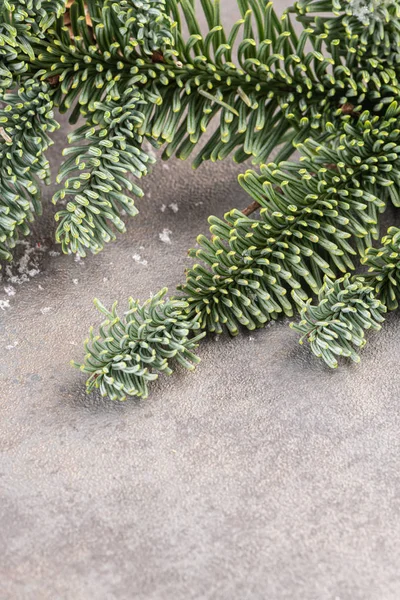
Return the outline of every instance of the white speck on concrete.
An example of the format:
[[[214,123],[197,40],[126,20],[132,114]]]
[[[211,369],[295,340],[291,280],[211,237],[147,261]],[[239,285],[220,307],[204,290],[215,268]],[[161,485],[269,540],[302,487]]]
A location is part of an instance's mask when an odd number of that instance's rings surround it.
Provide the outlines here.
[[[21,258],[19,262],[19,264],[18,271],[22,274],[23,274],[27,273],[29,264],[30,256],[34,250],[34,248],[27,247],[27,248],[24,254]]]
[[[172,233],[172,231],[166,228],[165,227],[161,233],[159,233],[159,237],[162,242],[167,244],[171,244],[171,241],[170,236]]]
[[[0,309],[4,311],[6,308],[10,308],[10,301],[8,300],[0,300]]]
[[[72,280],[72,281],[74,285],[78,285],[79,281],[79,280],[75,278],[75,279]]]
[[[10,344],[5,347],[7,351],[8,350],[11,350],[15,348],[15,347],[19,345],[17,344],[20,342],[16,341],[15,340],[14,344]]]
[[[11,265],[8,265],[5,270],[5,278],[10,284],[20,285],[27,282],[40,273],[37,254],[48,249],[40,244],[33,247],[25,240],[19,240],[16,245],[25,246],[25,251],[21,258]]]
[[[40,311],[43,315],[49,313],[52,309],[52,307],[43,307],[45,308],[41,308]]]
[[[49,251],[49,256],[54,257],[58,257],[62,253],[52,250]]]
[[[160,208],[161,212],[165,212],[166,208],[166,205],[164,204],[162,204],[161,209]]]
[[[137,253],[136,253],[132,255],[132,259],[137,263],[145,266],[149,263],[148,262],[146,259],[142,259],[142,257]]]
[[[30,269],[28,272],[29,277],[32,278],[36,276],[40,273],[40,270],[38,269]]]
[[[7,286],[4,286],[4,290],[8,296],[14,296],[16,293],[16,289],[11,285]]]
[[[171,203],[170,202],[169,207],[174,213],[177,213],[179,209],[177,203]]]

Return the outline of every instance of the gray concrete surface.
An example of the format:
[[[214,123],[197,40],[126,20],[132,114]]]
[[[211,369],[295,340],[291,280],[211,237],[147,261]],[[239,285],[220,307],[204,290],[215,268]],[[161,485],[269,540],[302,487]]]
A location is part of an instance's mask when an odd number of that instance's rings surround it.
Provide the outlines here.
[[[182,279],[186,252],[199,232],[206,231],[208,214],[222,215],[231,206],[243,207],[249,202],[235,180],[241,168],[229,161],[192,171],[190,164],[172,161],[165,167],[159,162],[143,184],[148,195],[138,202],[141,214],[128,222],[128,233],[100,254],[75,263],[73,257],[55,256],[53,210],[50,204],[51,189],[45,190],[45,215],[35,224],[30,243],[27,283],[14,283],[15,295],[11,295],[9,277],[27,268],[18,258],[0,285],[0,383],[0,598],[6,600],[193,600],[397,600],[400,596],[400,434],[399,390],[400,321],[397,315],[390,315],[381,334],[371,335],[360,366],[346,364],[332,373],[297,344],[297,336],[282,322],[232,340],[210,338],[198,350],[203,362],[192,375],[179,370],[170,378],[160,377],[148,401],[117,404],[84,393],[84,376],[69,367],[69,359],[82,357],[81,342],[90,324],[100,321],[91,301],[97,295],[106,305],[118,298],[122,307],[129,294],[144,299],[163,285],[172,287]],[[58,165],[68,126],[63,126],[51,155],[54,167]],[[162,243],[158,235],[165,228],[171,229],[171,245]],[[233,2],[223,3],[227,18],[234,19]],[[177,203],[178,213],[168,206]]]

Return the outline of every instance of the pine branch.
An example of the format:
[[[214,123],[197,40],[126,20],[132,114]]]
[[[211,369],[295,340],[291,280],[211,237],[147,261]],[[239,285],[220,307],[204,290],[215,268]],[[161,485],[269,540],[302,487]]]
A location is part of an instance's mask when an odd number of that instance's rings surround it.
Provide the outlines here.
[[[3,93],[0,114],[0,255],[8,258],[17,235],[28,233],[28,223],[39,208],[37,178],[47,178],[45,152],[50,142],[46,133],[56,127],[51,108],[69,111],[71,124],[83,117],[86,123],[73,134],[58,179],[66,181],[53,200],[70,200],[58,214],[57,238],[65,252],[97,252],[123,229],[122,210],[133,216],[137,211],[130,194],[143,194],[131,178],[145,175],[152,158],[142,150],[144,138],[164,149],[163,157],[189,158],[196,148],[195,167],[205,160],[221,160],[232,154],[238,163],[252,157],[260,172],[247,171],[239,180],[253,201],[244,211],[232,210],[222,219],[210,216],[210,239],[201,235],[190,255],[201,262],[190,267],[176,297],[164,301],[165,290],[143,305],[132,301],[124,318],[99,306],[108,317],[97,338],[92,333],[82,370],[91,374],[87,388],[96,387],[115,400],[131,395],[147,396],[147,384],[161,371],[170,372],[168,359],[174,356],[187,367],[198,361],[191,351],[206,331],[238,333],[241,325],[253,330],[281,314],[303,313],[299,328],[315,352],[333,367],[341,354],[359,360],[355,350],[365,343],[365,329],[379,327],[384,309],[398,307],[398,230],[390,228],[379,249],[371,247],[379,232],[379,217],[389,201],[400,207],[400,50],[400,3],[392,0],[299,0],[279,18],[268,0],[237,0],[242,17],[229,32],[222,26],[218,0],[200,0],[208,31],[202,34],[192,0],[77,0],[68,3],[68,19],[64,0],[4,0],[0,5],[0,89],[19,88],[18,93]],[[219,124],[207,143],[197,150],[214,117]],[[352,275],[359,259],[369,267],[369,273]],[[294,30],[292,14],[305,26],[300,36]],[[301,153],[300,162],[288,162],[296,147]],[[278,146],[275,163],[264,164]],[[259,208],[259,218],[249,218]],[[316,294],[320,304],[311,304]]]
[[[122,209],[130,216],[134,216],[138,212],[133,200],[128,192],[140,197],[144,194],[140,188],[128,178],[127,174],[139,178],[147,174],[148,165],[154,162],[153,158],[142,149],[143,137],[136,132],[144,118],[141,109],[142,103],[141,96],[131,89],[127,89],[119,102],[97,103],[90,122],[75,131],[69,138],[70,143],[78,144],[64,149],[64,155],[69,157],[61,167],[58,178],[59,182],[68,175],[63,189],[54,194],[53,204],[65,198],[69,200],[65,210],[57,212],[56,219],[60,222],[57,229],[56,238],[65,252],[71,251],[85,257],[87,248],[95,253],[100,251],[105,243],[115,238],[115,234],[110,225],[120,232],[125,232],[125,225],[121,218]]]
[[[382,314],[388,310],[397,310],[400,296],[400,229],[391,226],[381,241],[383,245],[379,248],[368,248],[361,262],[370,267],[367,274],[355,275],[351,278],[349,274],[333,283],[327,277],[318,295],[319,304],[314,306],[310,298],[301,310],[302,320],[297,324],[291,324],[291,327],[303,334],[300,343],[306,338],[315,356],[322,358],[328,366],[335,368],[339,365],[335,356],[348,356],[357,363],[360,359],[353,347],[362,348],[366,343],[364,331],[371,328],[379,331],[383,319]]]
[[[65,0],[16,0],[12,2],[8,0],[2,0],[0,7],[0,87],[4,89],[9,88],[25,74],[27,80],[34,74],[32,69],[35,58],[35,51],[38,45],[44,41],[50,28],[63,13],[65,9]]]
[[[39,43],[35,51],[35,58],[31,67],[42,80],[57,77],[58,85],[54,92],[54,102],[59,107],[61,112],[65,112],[75,105],[70,118],[71,122],[76,122],[79,116],[87,116],[94,111],[96,102],[111,100],[118,101],[123,91],[133,85],[142,86],[148,80],[143,71],[144,65],[151,66],[153,53],[161,49],[166,49],[171,45],[173,24],[164,10],[165,4],[164,0],[123,0],[119,2],[112,0],[89,1],[75,0],[69,8],[69,25],[65,26],[63,17],[58,19],[54,29],[49,32],[48,44]]]
[[[376,293],[389,310],[397,310],[400,297],[400,230],[395,227],[390,227],[387,232],[387,235],[382,238],[382,247],[378,248],[369,247],[364,257],[362,263],[369,267],[369,272],[362,277],[368,284],[373,286]]]
[[[12,256],[10,251],[20,235],[29,235],[29,224],[33,219],[35,214],[41,213],[39,180],[49,179],[49,164],[44,154],[52,142],[48,134],[58,129],[58,123],[54,120],[53,109],[46,85],[32,80],[26,82],[25,87],[20,87],[17,93],[1,93],[0,98],[0,124],[1,128],[0,145],[0,258],[10,260]]]
[[[323,35],[327,45],[334,42],[336,46],[336,51],[346,58],[347,65],[352,71],[360,60],[369,62],[376,68],[377,63],[398,69],[400,61],[400,32],[398,26],[398,22],[400,18],[400,6],[397,0],[298,0],[288,11],[296,13],[298,19],[305,28],[312,28],[314,36]],[[326,12],[329,16],[319,14]]]
[[[358,276],[351,278],[347,271],[356,269],[352,258],[358,255],[372,262],[374,251],[366,250],[378,234],[379,214],[391,198],[397,204],[399,163],[400,111],[396,103],[392,103],[383,117],[373,117],[366,111],[360,117],[356,127],[347,121],[339,131],[329,125],[329,145],[319,145],[311,139],[299,147],[302,155],[299,163],[284,162],[261,167],[260,176],[250,171],[241,177],[241,183],[261,208],[259,219],[251,219],[236,209],[225,215],[225,220],[209,217],[211,239],[199,235],[200,249],[192,249],[189,254],[202,262],[187,270],[185,283],[177,288],[183,293],[176,298],[187,303],[186,311],[206,331],[221,333],[226,329],[235,336],[241,326],[251,329],[259,327],[283,313],[289,316],[301,311],[303,321],[294,326],[309,338],[313,351],[331,366],[336,366],[336,355],[343,355],[359,360],[354,348],[364,345],[364,329],[379,327],[385,307],[373,294],[379,278],[369,284]],[[320,304],[313,307],[311,297],[319,294]],[[388,295],[387,281],[393,282],[393,276],[386,278],[384,301]],[[339,272],[345,273],[344,278],[334,281]],[[390,262],[391,272],[398,267]],[[387,247],[394,254],[389,240]]]
[[[370,330],[379,330],[384,320],[383,316],[387,309],[392,310],[396,308],[399,297],[400,269],[400,229],[390,228],[382,240],[383,246],[380,250],[368,249],[365,262],[370,265],[370,272],[366,275],[347,275],[334,281],[326,276],[318,294],[318,304],[313,305],[311,297],[306,302],[294,291],[296,305],[301,317],[300,322],[289,324],[292,328],[302,334],[300,344],[307,340],[314,355],[322,359],[330,367],[335,369],[338,365],[337,357],[348,357],[355,362],[361,360],[357,351],[366,345],[365,331]],[[121,331],[115,332],[110,326],[110,319],[100,329],[102,338],[94,337],[91,329],[91,345],[83,365],[74,365],[92,374],[87,383],[89,392],[95,387],[100,387],[102,394],[107,395],[112,399],[125,399],[127,395],[137,395],[136,381],[136,374],[132,380],[130,368],[130,356],[122,356],[121,348],[126,346],[126,338]],[[115,382],[113,367],[115,363],[122,365],[115,370],[121,370],[125,373],[122,384],[118,378]],[[111,313],[99,305],[102,311],[115,320],[111,323],[120,323],[116,313],[116,304]],[[188,319],[188,305],[185,304],[179,318]],[[206,334],[202,332],[190,341],[196,344]],[[193,323],[196,330],[200,327],[198,315]],[[165,294],[167,290],[161,290],[160,297]],[[165,321],[161,316],[159,325]],[[135,334],[133,344],[139,337]]]
[[[172,374],[171,358],[191,371],[200,360],[193,352],[204,333],[197,333],[200,326],[196,319],[190,319],[186,312],[187,305],[178,299],[165,299],[166,289],[164,289],[141,305],[131,298],[129,302],[129,309],[122,318],[118,316],[116,303],[110,312],[97,300],[96,305],[107,317],[100,327],[100,335],[96,336],[91,329],[89,338],[86,342],[87,354],[83,365],[72,363],[83,371],[91,374],[87,382],[87,388],[89,392],[98,387],[101,394],[115,400],[125,400],[127,395],[146,398],[148,394],[148,384],[156,379],[159,373]],[[195,337],[188,338],[192,332],[196,332]]]
[[[203,264],[196,264],[187,272],[186,281],[180,288],[194,313],[200,314],[200,322],[205,329],[219,333],[226,327],[231,334],[237,334],[240,325],[253,329],[282,313],[292,317],[295,302],[287,293],[290,289],[297,290],[296,296],[305,299],[312,293],[318,293],[325,275],[331,278],[355,268],[352,256],[362,255],[378,234],[378,218],[385,205],[385,198],[391,197],[397,202],[397,173],[400,167],[399,154],[389,151],[396,147],[399,137],[398,122],[399,108],[393,103],[384,118],[371,120],[368,113],[363,114],[356,128],[349,124],[344,127],[346,133],[338,136],[326,147],[310,141],[298,148],[304,153],[300,164],[287,162],[262,166],[260,176],[250,171],[239,179],[242,185],[261,207],[259,219],[249,219],[235,209],[226,215],[224,221],[210,216],[212,239],[199,235],[200,250],[191,250],[190,255],[201,260]],[[383,163],[386,177],[375,175]],[[326,165],[330,160],[337,169],[328,169]]]
[[[334,368],[338,367],[337,356],[349,357],[356,363],[361,360],[355,349],[361,348],[366,344],[365,330],[371,329],[379,330],[384,319],[382,314],[386,312],[386,307],[373,295],[373,288],[365,285],[363,281],[353,281],[348,274],[344,277],[333,281],[326,277],[318,295],[318,305],[312,305],[312,299],[308,300],[301,310],[301,321],[297,323],[291,323],[291,327],[302,334],[300,341],[301,345],[306,340],[315,356],[322,358],[329,367]]]
[[[169,1],[168,7],[178,26],[170,29],[173,41],[167,35],[151,48],[146,48],[149,56],[133,54],[126,40],[122,43],[110,19],[105,23],[101,13],[89,5],[96,43],[100,25],[106,25],[108,40],[114,39],[115,53],[107,57],[108,76],[104,78],[102,66],[98,64],[98,49],[88,42],[77,48],[66,42],[60,48],[60,55],[66,52],[63,64],[54,65],[54,56],[47,57],[55,70],[61,69],[59,94],[65,94],[60,107],[68,108],[80,89],[79,78],[85,76],[85,81],[76,106],[88,117],[98,101],[106,95],[105,102],[120,101],[120,88],[124,85],[134,85],[147,101],[142,105],[143,119],[138,131],[140,136],[149,135],[160,143],[167,143],[163,156],[168,159],[174,152],[182,159],[188,158],[213,119],[219,113],[220,125],[193,163],[196,167],[204,160],[220,160],[235,151],[235,161],[242,161],[252,154],[255,163],[263,163],[279,142],[285,141],[276,160],[288,158],[293,152],[293,146],[302,141],[313,131],[313,136],[323,140],[327,135],[317,133],[329,124],[328,117],[335,123],[348,114],[357,119],[361,105],[347,102],[349,97],[356,103],[363,97],[380,98],[383,76],[387,89],[400,92],[398,86],[389,88],[387,76],[378,71],[370,78],[371,66],[367,62],[361,73],[352,74],[344,65],[333,38],[328,45],[323,35],[311,28],[298,38],[286,13],[280,21],[269,2],[241,3],[243,19],[235,25],[230,33],[225,32],[220,21],[218,4],[202,3],[210,30],[207,36],[203,38],[191,1],[183,0],[180,4],[190,36],[186,42],[182,34],[183,26],[176,3]],[[237,48],[238,64],[233,63],[232,46],[242,31],[243,39]],[[89,104],[89,92],[94,80],[97,92]],[[333,57],[329,60],[323,59],[321,52],[323,46]],[[106,7],[115,18],[116,4],[106,3]],[[307,40],[315,47],[310,53],[304,50]],[[374,110],[382,109],[383,103],[370,107]],[[88,60],[92,66],[92,75],[88,74]],[[74,70],[73,80],[65,74]],[[81,28],[85,26],[80,8]],[[80,31],[76,22],[76,35]],[[351,105],[351,111],[343,109]]]
[[[353,70],[344,65],[342,41],[348,28],[357,36],[360,32],[359,21],[350,18],[350,26],[339,16],[329,20],[313,17],[302,34],[297,37],[287,11],[279,20],[270,3],[263,0],[241,0],[239,5],[243,18],[228,32],[223,29],[219,13],[219,4],[204,0],[201,5],[209,27],[208,35],[202,35],[191,0],[157,0],[89,1],[77,0],[69,6],[70,25],[65,26],[59,0],[35,3],[18,2],[14,11],[7,5],[6,15],[18,16],[14,40],[25,68],[29,56],[29,70],[52,86],[52,101],[62,112],[72,109],[72,123],[81,115],[87,119],[87,127],[92,128],[99,103],[111,107],[124,104],[123,90],[132,88],[140,105],[141,119],[135,124],[138,138],[151,137],[160,145],[165,143],[164,159],[175,153],[181,158],[186,159],[198,144],[213,118],[219,115],[220,125],[194,161],[196,167],[204,160],[221,160],[233,152],[236,161],[242,161],[251,156],[256,164],[263,163],[278,144],[283,143],[276,160],[289,159],[296,145],[312,134],[315,139],[325,141],[325,128],[331,121],[336,125],[347,113],[356,119],[363,102],[378,112],[400,92],[396,72],[384,71],[372,63],[366,47],[355,57],[345,55]],[[56,216],[63,221],[57,233],[64,250],[83,253],[88,248],[96,252],[115,237],[104,219],[86,221],[87,212],[75,203],[68,206],[74,214],[73,222],[67,210]],[[108,218],[120,232],[125,229],[115,206]],[[300,17],[314,8],[314,3],[302,2],[295,6]],[[46,18],[46,7],[55,9],[52,17]],[[61,170],[60,177],[72,166],[70,161]],[[375,35],[375,28],[371,26],[366,40]],[[386,17],[394,12],[390,7],[381,14]],[[233,52],[235,40],[239,40],[236,58]],[[125,168],[126,158],[121,153],[121,169]],[[184,23],[189,31],[189,38],[185,40]],[[345,112],[342,107],[352,105],[352,110]],[[340,5],[334,3],[331,8],[337,11]],[[64,197],[65,188],[55,197]],[[115,147],[115,162],[120,154]],[[307,42],[313,50],[305,50]],[[97,145],[96,137],[90,141]]]

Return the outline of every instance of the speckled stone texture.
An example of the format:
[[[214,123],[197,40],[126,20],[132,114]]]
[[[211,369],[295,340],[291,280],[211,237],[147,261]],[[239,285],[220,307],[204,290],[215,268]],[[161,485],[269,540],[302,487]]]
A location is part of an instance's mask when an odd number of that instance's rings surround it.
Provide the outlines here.
[[[0,449],[0,597],[5,600],[397,600],[400,596],[400,440],[399,389],[400,322],[397,314],[390,315],[381,334],[371,334],[360,365],[346,364],[332,372],[297,343],[297,336],[284,321],[232,340],[208,338],[198,351],[203,361],[193,375],[179,370],[170,378],[160,377],[147,401],[116,404],[84,393],[84,376],[69,367],[69,360],[82,358],[82,341],[90,324],[100,321],[91,301],[96,295],[107,305],[117,298],[122,307],[130,294],[142,299],[166,284],[173,290],[188,263],[186,252],[198,233],[207,231],[206,216],[249,204],[235,177],[244,168],[230,162],[207,164],[194,173],[189,164],[171,160],[166,166],[159,162],[143,184],[148,195],[137,203],[141,214],[128,222],[128,233],[99,255],[75,263],[74,257],[54,256],[54,208],[49,204],[53,189],[44,190],[45,215],[36,222],[30,244],[41,243],[30,256],[37,259],[41,272],[15,288],[15,295],[9,296],[2,289],[9,286],[4,270],[0,293],[5,308],[0,313]],[[56,170],[69,127],[65,120],[50,156]],[[235,0],[222,1],[227,21],[236,19]],[[163,243],[158,236],[169,228],[171,244]]]

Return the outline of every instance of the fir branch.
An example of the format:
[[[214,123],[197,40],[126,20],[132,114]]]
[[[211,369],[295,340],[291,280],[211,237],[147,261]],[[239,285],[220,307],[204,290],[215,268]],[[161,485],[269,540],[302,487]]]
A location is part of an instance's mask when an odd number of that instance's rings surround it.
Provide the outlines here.
[[[373,286],[376,293],[389,310],[394,310],[398,308],[400,293],[400,230],[395,227],[390,227],[387,232],[387,235],[382,238],[382,246],[379,248],[368,248],[364,257],[361,262],[370,268],[367,274],[362,277],[368,284]]]
[[[349,67],[353,69],[359,61],[373,65],[375,69],[377,63],[398,69],[400,61],[400,32],[398,26],[400,15],[400,6],[397,0],[322,0],[299,0],[288,10],[297,14],[298,19],[304,26],[313,30],[313,35],[323,37],[327,46],[334,42],[337,52],[344,56]]]
[[[390,198],[397,203],[397,174],[399,170],[399,107],[393,102],[383,117],[372,117],[367,111],[362,114],[356,126],[347,121],[339,131],[329,125],[329,145],[320,145],[310,139],[299,148],[303,155],[298,163],[271,164],[261,167],[261,176],[249,171],[240,181],[261,208],[259,219],[251,219],[236,209],[225,215],[225,220],[209,217],[211,238],[198,236],[199,249],[193,249],[189,254],[201,260],[186,272],[186,283],[177,288],[183,293],[175,298],[187,302],[186,312],[206,331],[221,333],[225,327],[234,336],[242,326],[253,330],[283,313],[289,316],[301,311],[303,321],[294,326],[309,338],[313,351],[332,367],[337,365],[335,356],[342,355],[358,360],[354,347],[365,345],[364,329],[379,328],[385,307],[374,295],[374,287],[379,287],[380,277],[385,283],[386,296],[391,293],[386,284],[393,284],[393,273],[398,266],[385,259],[385,268],[390,269],[390,277],[382,277],[375,272],[369,286],[359,275],[351,278],[347,271],[356,268],[352,260],[357,254],[378,267],[378,274],[385,272],[381,264],[373,263],[373,251],[367,249],[378,234],[378,217]],[[385,258],[393,257],[392,238],[388,241]],[[312,305],[311,294],[319,294],[320,305]],[[345,272],[344,278],[335,280],[336,273]]]
[[[193,352],[198,342],[205,334],[198,331],[200,327],[197,319],[189,319],[186,310],[186,303],[176,299],[165,299],[166,288],[141,305],[137,300],[129,299],[129,309],[122,318],[118,316],[116,303],[110,312],[97,300],[95,306],[108,317],[100,327],[100,335],[94,335],[92,328],[89,338],[86,342],[87,355],[83,364],[72,363],[90,375],[87,384],[88,391],[99,388],[101,394],[115,400],[125,400],[127,395],[146,398],[148,394],[148,384],[156,379],[159,373],[172,374],[171,358],[191,371],[200,360]],[[192,332],[196,332],[195,336],[189,337]]]
[[[389,151],[396,148],[399,137],[397,105],[393,104],[381,120],[364,112],[356,127],[346,123],[344,129],[345,133],[333,138],[327,147],[310,141],[299,147],[303,154],[300,163],[285,162],[261,167],[261,176],[249,170],[239,181],[261,207],[259,219],[249,219],[235,209],[226,215],[224,221],[210,216],[212,239],[198,236],[199,249],[193,249],[189,254],[201,260],[203,264],[196,264],[187,272],[186,281],[180,288],[193,311],[201,315],[200,322],[207,330],[221,333],[224,325],[232,335],[237,333],[241,324],[253,330],[282,312],[292,317],[295,303],[287,294],[290,289],[297,290],[296,297],[307,298],[311,292],[318,293],[325,275],[334,278],[336,274],[355,268],[353,257],[358,253],[361,257],[378,233],[378,218],[385,205],[384,199],[391,197],[397,202],[397,174],[400,164],[399,153]],[[379,164],[383,165],[385,177],[376,175],[379,171]],[[326,168],[330,160],[337,168]],[[331,127],[331,136],[336,134]]]
[[[333,281],[326,277],[318,295],[318,304],[313,306],[311,298],[304,304],[301,310],[301,321],[297,323],[291,323],[291,327],[302,334],[300,342],[307,341],[314,355],[323,359],[329,367],[334,368],[338,367],[337,356],[350,357],[355,363],[359,362],[360,358],[356,350],[363,347],[366,343],[365,330],[371,329],[379,330],[384,319],[382,315],[386,312],[386,307],[374,296],[372,287],[367,286],[360,280],[353,281],[348,274],[344,277]]]
[[[222,219],[210,217],[210,239],[201,235],[190,255],[199,260],[189,270],[176,298],[164,300],[165,290],[142,306],[132,300],[125,318],[98,305],[108,317],[97,338],[92,333],[82,370],[90,373],[88,388],[96,387],[114,399],[147,395],[147,384],[160,371],[171,372],[167,360],[174,354],[186,367],[197,361],[191,350],[203,334],[193,334],[201,330],[237,333],[241,325],[253,330],[276,316],[301,311],[304,319],[297,325],[313,348],[332,367],[340,354],[358,360],[355,349],[365,344],[364,330],[379,327],[384,309],[398,307],[398,231],[390,228],[379,249],[371,247],[379,232],[379,216],[389,201],[400,207],[400,112],[397,102],[400,95],[400,4],[392,0],[299,0],[279,18],[268,0],[237,0],[242,17],[228,32],[220,21],[219,0],[200,0],[209,31],[202,33],[192,0],[77,0],[68,3],[69,23],[65,18],[65,0],[5,0],[0,3],[0,89],[19,88],[19,92],[3,93],[0,111],[0,255],[8,258],[17,235],[29,232],[27,224],[39,209],[37,179],[49,176],[44,153],[50,143],[47,133],[56,127],[51,107],[70,112],[71,123],[83,117],[86,123],[73,134],[58,179],[66,181],[53,200],[70,200],[58,214],[57,238],[65,252],[97,252],[123,229],[122,210],[132,215],[138,212],[130,195],[143,193],[130,177],[141,178],[152,159],[143,149],[144,138],[163,148],[165,160],[174,154],[184,159],[192,155],[215,116],[219,125],[194,159],[194,167],[206,160],[221,160],[232,154],[238,163],[252,157],[260,172],[247,171],[239,180],[253,200],[245,211],[232,210]],[[370,267],[367,274],[350,276],[358,259]],[[293,15],[304,25],[298,36],[291,20]],[[302,155],[299,162],[287,162],[297,147]],[[279,147],[274,163],[267,163],[271,151]],[[319,294],[319,305],[312,305],[312,297]],[[249,218],[259,207],[259,218]]]
[[[256,201],[254,201],[244,209],[242,210],[242,214],[246,215],[244,216],[249,216],[255,212],[260,209],[261,206],[259,202],[255,200]]]
[[[29,224],[33,219],[35,214],[41,213],[39,180],[45,180],[50,178],[49,164],[44,154],[52,142],[48,134],[58,129],[58,123],[54,120],[53,107],[46,85],[32,80],[26,82],[25,86],[19,88],[18,92],[0,94],[0,122],[2,133],[0,140],[0,258],[10,260],[12,256],[10,250],[15,246],[15,242],[19,235],[27,235],[29,231]]]
[[[297,144],[313,133],[313,137],[322,141],[326,138],[325,129],[330,122],[337,123],[346,113],[357,119],[364,102],[373,111],[382,111],[400,92],[396,70],[382,70],[363,52],[347,58],[353,69],[344,65],[341,37],[360,25],[356,18],[347,23],[347,7],[342,7],[342,14],[324,22],[324,33],[321,29],[321,19],[315,18],[299,37],[286,11],[280,20],[273,10],[272,3],[264,0],[240,0],[242,19],[226,32],[220,20],[219,4],[205,0],[201,5],[209,27],[208,35],[203,36],[191,0],[156,0],[90,1],[76,0],[69,8],[70,26],[65,26],[59,4],[54,0],[55,17],[51,22],[45,19],[45,6],[53,6],[51,2],[34,4],[27,0],[27,11],[22,11],[25,2],[17,3],[16,11],[5,11],[12,24],[16,20],[15,43],[25,57],[18,55],[18,59],[29,56],[29,70],[52,85],[52,101],[62,112],[72,109],[72,123],[82,114],[91,128],[99,103],[108,106],[123,105],[123,90],[131,88],[141,96],[142,123],[137,125],[137,135],[154,138],[158,145],[166,144],[163,159],[175,153],[183,160],[191,155],[214,117],[219,116],[219,126],[193,162],[196,167],[204,160],[220,160],[233,153],[236,161],[242,161],[251,156],[256,164],[265,162],[273,149],[283,142],[276,161],[288,159]],[[58,239],[65,240],[63,250],[84,252],[85,247],[97,253],[105,241],[115,238],[102,220],[92,226],[83,225],[72,237],[77,243],[70,244],[68,216],[64,211],[56,218],[64,220],[66,237],[58,228]],[[315,4],[301,1],[295,6],[299,17],[312,11]],[[122,232],[123,224],[114,212],[113,223]],[[343,34],[337,38],[325,33],[325,28]],[[185,40],[184,23],[189,31],[189,38]],[[235,57],[233,50],[236,39],[239,45]],[[330,8],[337,13],[338,5],[334,3]],[[351,113],[342,108],[352,105]],[[307,41],[313,49],[306,50]],[[83,217],[78,209],[78,220]]]
[[[101,251],[105,242],[115,239],[115,234],[110,225],[120,232],[125,232],[125,225],[121,218],[122,210],[132,217],[138,212],[133,199],[127,192],[132,193],[139,197],[143,195],[141,188],[127,178],[127,173],[139,179],[147,173],[148,166],[155,160],[142,149],[143,137],[137,133],[144,117],[141,111],[142,100],[140,95],[128,88],[119,102],[97,103],[91,121],[77,130],[70,136],[69,141],[76,144],[64,150],[64,155],[69,157],[61,167],[58,177],[59,182],[68,175],[63,189],[57,192],[52,199],[54,204],[66,198],[68,202],[65,209],[58,212],[56,218],[59,222],[56,234],[57,241],[62,244],[64,252],[71,251],[85,257],[88,248],[94,253]]]
[[[34,74],[32,69],[35,59],[35,51],[38,45],[45,39],[49,29],[63,13],[65,9],[65,0],[16,0],[12,2],[8,0],[3,0],[0,4],[0,76],[4,77],[0,83],[0,87],[9,88],[16,81],[25,74],[28,80]]]
[[[303,305],[301,312],[302,320],[289,326],[303,334],[300,343],[305,339],[309,342],[312,352],[323,359],[328,366],[335,368],[339,365],[335,356],[347,356],[357,363],[360,359],[353,347],[362,348],[366,342],[364,330],[371,329],[379,330],[383,319],[382,314],[389,310],[397,310],[400,296],[400,229],[391,226],[381,241],[383,245],[379,248],[368,247],[361,262],[369,267],[369,273],[351,276],[347,273],[344,278],[332,282],[327,277],[318,295],[318,304],[313,306],[311,298],[304,304],[300,298],[298,303]]]

